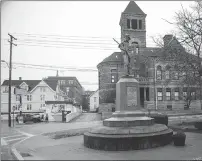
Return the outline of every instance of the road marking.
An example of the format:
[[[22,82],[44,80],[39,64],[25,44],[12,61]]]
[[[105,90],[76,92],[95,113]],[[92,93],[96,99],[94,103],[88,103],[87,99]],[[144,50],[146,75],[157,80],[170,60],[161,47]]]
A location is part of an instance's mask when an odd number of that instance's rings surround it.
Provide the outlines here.
[[[35,135],[27,133],[22,131],[16,130],[17,131],[22,134],[27,135],[25,136],[31,137],[35,136]]]
[[[7,145],[7,143],[2,137],[1,139],[1,144],[2,146]]]
[[[5,139],[15,137],[21,136],[25,136],[21,134],[19,135],[15,135],[3,137],[1,138]]]
[[[26,137],[21,137],[19,138],[8,140],[6,141],[9,142],[10,142],[23,139]]]

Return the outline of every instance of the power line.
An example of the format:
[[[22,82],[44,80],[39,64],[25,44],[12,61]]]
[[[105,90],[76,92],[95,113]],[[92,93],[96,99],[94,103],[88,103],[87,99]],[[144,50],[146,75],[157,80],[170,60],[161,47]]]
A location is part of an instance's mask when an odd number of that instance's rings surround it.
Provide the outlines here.
[[[83,49],[98,50],[109,50],[113,51],[116,49],[104,48],[99,48],[87,47],[83,46],[79,47],[81,46],[75,47],[77,46],[73,47],[75,46],[66,46],[68,45],[60,46],[47,45],[39,44],[31,44],[19,43],[21,44],[18,43],[19,46],[22,46],[20,45],[25,46],[31,46],[46,47],[61,48],[76,49]]]
[[[61,68],[76,69],[85,69],[83,68],[88,69],[92,70],[90,69],[94,70],[93,69],[96,70],[97,70],[96,67],[85,67],[71,66],[62,66],[48,65],[33,64],[20,63],[18,62],[13,62],[14,64],[21,65],[29,65],[33,66],[48,67]]]
[[[31,68],[35,69],[48,70],[57,71],[58,70],[63,71],[67,71],[82,72],[97,72],[97,70],[93,69],[70,69],[72,68],[68,69],[70,68],[52,67],[52,68],[48,66],[49,67],[43,66],[45,67],[36,66],[30,65],[32,66],[24,65],[19,65],[14,68]]]
[[[107,37],[93,36],[68,36],[60,35],[54,34],[56,35],[50,35],[36,34],[21,33],[12,33],[15,35],[25,35],[31,37],[37,37],[35,36],[42,37],[54,37],[58,38],[56,37],[63,38],[72,38],[70,37],[75,38],[86,38],[101,39],[112,39],[112,37]],[[116,38],[119,39],[121,38]]]
[[[87,44],[92,44],[107,45],[111,45],[116,46],[114,45],[118,46],[116,44],[108,43],[94,42],[90,42],[76,41],[60,41],[46,40],[32,39],[18,39],[18,42],[51,42],[60,43],[64,44],[62,43],[66,44],[70,43],[70,44],[74,43]]]

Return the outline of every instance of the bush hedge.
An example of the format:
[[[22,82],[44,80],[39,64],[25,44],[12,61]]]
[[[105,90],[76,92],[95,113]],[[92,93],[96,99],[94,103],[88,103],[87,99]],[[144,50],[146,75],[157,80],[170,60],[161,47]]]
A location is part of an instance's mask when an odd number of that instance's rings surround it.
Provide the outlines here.
[[[116,95],[116,89],[103,89],[99,91],[100,103],[115,103]]]
[[[195,128],[200,129],[198,130],[202,130],[202,121],[199,121],[194,123]]]
[[[149,117],[154,118],[155,123],[158,124],[163,124],[167,126],[168,124],[168,116],[163,114],[150,114]]]
[[[177,146],[184,146],[185,144],[186,136],[184,132],[180,131],[178,132],[175,134],[174,134],[172,138],[173,138],[174,145]]]

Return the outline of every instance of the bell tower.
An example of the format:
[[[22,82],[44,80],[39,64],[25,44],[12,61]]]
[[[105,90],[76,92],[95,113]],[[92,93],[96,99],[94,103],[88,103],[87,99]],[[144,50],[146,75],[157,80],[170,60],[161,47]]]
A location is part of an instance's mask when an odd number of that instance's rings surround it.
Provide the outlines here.
[[[121,26],[121,40],[122,42],[125,36],[125,35],[129,35],[131,39],[132,42],[137,44],[138,46],[138,48],[145,48],[146,46],[146,20],[145,20],[147,15],[144,13],[134,1],[130,1],[124,12],[122,12],[119,25]]]

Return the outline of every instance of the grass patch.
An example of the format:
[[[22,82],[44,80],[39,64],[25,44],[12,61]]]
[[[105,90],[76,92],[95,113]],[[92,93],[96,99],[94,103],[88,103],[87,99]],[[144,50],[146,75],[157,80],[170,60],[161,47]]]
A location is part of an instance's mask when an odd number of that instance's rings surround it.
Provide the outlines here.
[[[53,133],[47,133],[42,135],[47,136],[51,138],[52,139],[60,139],[69,137],[82,135],[86,132],[90,131],[92,129],[90,128],[83,128],[79,129],[74,129],[62,131],[55,132]]]

